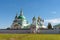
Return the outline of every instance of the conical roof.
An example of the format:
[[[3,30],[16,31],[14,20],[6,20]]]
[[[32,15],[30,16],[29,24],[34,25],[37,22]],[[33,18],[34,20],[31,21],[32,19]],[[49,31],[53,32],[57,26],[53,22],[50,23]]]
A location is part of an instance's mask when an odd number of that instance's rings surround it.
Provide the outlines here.
[[[15,19],[18,18],[18,13],[16,13]]]

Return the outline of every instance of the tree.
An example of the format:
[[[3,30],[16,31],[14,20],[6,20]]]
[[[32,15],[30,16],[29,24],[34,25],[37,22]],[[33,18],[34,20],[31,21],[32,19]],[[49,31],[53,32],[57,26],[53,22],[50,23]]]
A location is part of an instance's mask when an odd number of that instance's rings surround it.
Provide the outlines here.
[[[10,28],[7,28],[8,31]]]
[[[48,29],[52,29],[52,27],[51,23],[48,23],[48,27],[47,25]]]

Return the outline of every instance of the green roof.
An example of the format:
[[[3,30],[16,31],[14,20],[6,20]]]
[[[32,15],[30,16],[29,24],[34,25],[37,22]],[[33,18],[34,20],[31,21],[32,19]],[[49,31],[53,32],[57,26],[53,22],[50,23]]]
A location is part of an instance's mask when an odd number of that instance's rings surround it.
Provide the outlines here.
[[[18,19],[25,19],[25,17],[23,16],[18,16]]]

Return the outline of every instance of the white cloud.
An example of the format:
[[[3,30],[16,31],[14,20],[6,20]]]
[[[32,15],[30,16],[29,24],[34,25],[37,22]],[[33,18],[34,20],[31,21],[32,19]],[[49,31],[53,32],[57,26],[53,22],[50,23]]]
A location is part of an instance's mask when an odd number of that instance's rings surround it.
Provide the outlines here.
[[[56,14],[56,11],[54,11],[50,13],[55,14]]]
[[[53,25],[59,24],[60,22],[60,18],[54,18],[56,19],[51,19],[45,20],[45,23],[48,23],[49,22]]]

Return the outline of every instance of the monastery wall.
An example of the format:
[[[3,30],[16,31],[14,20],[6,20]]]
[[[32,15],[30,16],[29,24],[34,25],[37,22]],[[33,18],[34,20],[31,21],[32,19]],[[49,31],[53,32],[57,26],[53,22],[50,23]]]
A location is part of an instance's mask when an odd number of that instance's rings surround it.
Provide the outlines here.
[[[22,34],[27,33],[31,33],[31,30],[6,30],[2,29],[1,31],[0,29],[0,33],[10,33],[14,34],[12,33],[17,34],[15,33],[19,34],[24,33]],[[60,32],[60,30],[38,30],[38,33],[45,34],[59,34]]]
[[[38,33],[45,34],[56,34],[60,33],[59,30],[38,30]]]
[[[30,33],[30,30],[2,30],[4,29],[0,30],[0,33],[15,33],[13,34],[18,33],[19,34],[20,33],[24,33],[22,34],[26,33]]]

